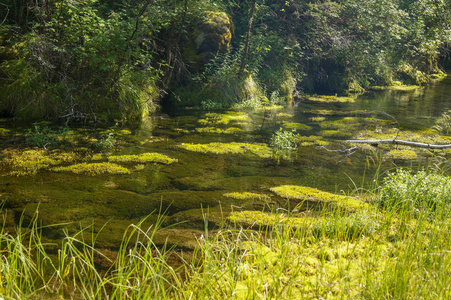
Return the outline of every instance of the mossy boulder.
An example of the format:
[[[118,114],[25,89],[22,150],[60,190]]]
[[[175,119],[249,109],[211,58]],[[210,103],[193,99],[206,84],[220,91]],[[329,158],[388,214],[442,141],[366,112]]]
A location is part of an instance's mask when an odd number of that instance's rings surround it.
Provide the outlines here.
[[[206,53],[215,54],[218,52],[225,52],[229,49],[232,36],[232,22],[228,15],[224,12],[207,11],[203,13],[198,29],[198,33],[195,40],[198,54]]]

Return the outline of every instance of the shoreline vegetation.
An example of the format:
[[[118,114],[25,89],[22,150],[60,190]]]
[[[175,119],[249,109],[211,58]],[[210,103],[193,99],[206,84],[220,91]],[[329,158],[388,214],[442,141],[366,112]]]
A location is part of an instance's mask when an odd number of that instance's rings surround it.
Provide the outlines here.
[[[366,299],[371,298],[404,299],[408,298],[445,299],[450,296],[448,271],[451,264],[449,250],[451,246],[449,214],[451,207],[449,203],[451,178],[425,171],[399,170],[390,174],[381,182],[376,181],[371,189],[349,197],[362,204],[357,206],[353,202],[351,211],[347,206],[347,197],[323,192],[315,189],[291,186],[281,186],[273,190],[284,194],[287,199],[300,201],[293,210],[255,211],[237,211],[229,214],[219,228],[209,229],[206,222],[204,234],[197,236],[197,247],[190,254],[180,252],[175,245],[156,246],[154,239],[159,230],[164,230],[164,215],[160,215],[154,225],[146,228],[143,220],[127,228],[117,253],[113,256],[95,248],[96,236],[91,234],[89,226],[67,236],[58,244],[45,243],[41,232],[45,230],[37,221],[37,213],[28,226],[19,225],[14,233],[6,231],[3,223],[0,233],[2,252],[0,279],[0,293],[4,299],[258,299]],[[328,205],[307,205],[310,198]],[[243,197],[261,197],[257,194],[243,193]],[[342,205],[329,205],[330,201],[344,201]],[[205,210],[203,214],[206,221],[209,211]]]
[[[388,89],[406,91],[426,85],[445,75],[443,71],[450,66],[451,33],[451,4],[447,1],[416,0],[412,3],[400,0],[390,2],[378,0],[367,1],[363,4],[355,0],[318,2],[282,0],[254,1],[250,8],[246,3],[217,0],[182,1],[174,3],[169,0],[141,1],[135,4],[102,0],[65,1],[59,0],[39,2],[28,0],[19,1],[6,0],[2,3],[0,35],[0,116],[30,121],[47,119],[61,122],[110,124],[119,120],[126,124],[138,126],[147,119],[149,114],[162,107],[195,107],[203,110],[237,108],[254,108],[271,105],[284,105],[307,95],[350,95],[368,90]],[[320,101],[348,101],[352,98],[321,97]]]

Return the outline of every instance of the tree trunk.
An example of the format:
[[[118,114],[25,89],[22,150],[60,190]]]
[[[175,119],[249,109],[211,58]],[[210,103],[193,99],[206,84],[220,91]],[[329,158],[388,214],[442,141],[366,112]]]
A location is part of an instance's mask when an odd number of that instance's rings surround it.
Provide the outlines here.
[[[242,75],[244,71],[246,64],[248,54],[249,50],[250,37],[252,28],[254,13],[256,6],[257,0],[253,0],[253,3],[250,12],[248,22],[247,32],[246,36],[245,45],[244,49],[240,68],[239,73],[239,75]]]

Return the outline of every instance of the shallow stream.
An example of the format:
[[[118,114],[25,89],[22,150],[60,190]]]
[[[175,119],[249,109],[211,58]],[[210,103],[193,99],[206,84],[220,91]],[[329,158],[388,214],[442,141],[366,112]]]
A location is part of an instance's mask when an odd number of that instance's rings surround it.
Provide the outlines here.
[[[20,149],[11,150],[8,140],[14,141],[13,132],[22,130],[3,120],[0,124],[3,154],[2,173],[0,180],[0,194],[7,212],[6,223],[11,227],[21,222],[26,226],[36,213],[42,225],[63,224],[44,228],[43,233],[48,240],[57,240],[65,236],[61,228],[66,228],[70,234],[82,228],[97,235],[96,244],[99,248],[117,249],[128,225],[146,217],[145,227],[155,223],[160,212],[166,215],[163,226],[171,226],[157,237],[156,244],[176,244],[182,249],[193,248],[206,223],[210,229],[220,225],[230,211],[245,210],[259,210],[290,209],[290,203],[270,192],[269,188],[284,185],[299,185],[312,187],[335,193],[358,194],[370,187],[377,172],[382,175],[388,170],[404,166],[417,168],[437,165],[446,170],[447,152],[411,149],[404,147],[375,147],[368,145],[354,146],[342,141],[351,138],[400,138],[435,143],[450,143],[448,136],[438,136],[432,129],[443,113],[451,109],[451,75],[427,87],[403,91],[389,90],[372,92],[354,97],[356,102],[321,101],[302,99],[291,106],[237,111],[211,111],[187,110],[157,114],[146,126],[123,136],[128,141],[119,145],[115,150],[103,151],[85,158],[61,161],[54,164],[63,167],[84,161],[88,163],[112,161],[112,156],[160,153],[178,161],[171,163],[122,162],[117,164],[129,170],[124,174],[78,174],[68,171],[56,171],[55,167],[43,167],[30,174],[16,174],[14,168],[23,166],[5,161],[19,155]],[[289,149],[275,155],[269,146],[272,134],[281,128],[299,135],[297,149]],[[241,199],[230,193],[249,192],[263,195],[260,197]],[[86,129],[73,129],[79,135],[85,135]],[[200,144],[218,143],[205,147]]]

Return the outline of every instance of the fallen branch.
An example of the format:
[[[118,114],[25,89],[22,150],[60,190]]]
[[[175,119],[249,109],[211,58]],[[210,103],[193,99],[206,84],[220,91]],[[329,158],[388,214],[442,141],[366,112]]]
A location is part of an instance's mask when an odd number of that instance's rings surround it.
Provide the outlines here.
[[[373,145],[384,144],[389,144],[404,145],[414,147],[416,147],[434,149],[446,149],[451,148],[451,144],[443,145],[430,144],[414,142],[402,140],[390,139],[387,139],[383,140],[346,140],[346,142],[351,143],[364,143]]]

